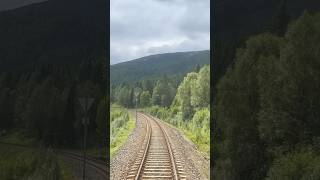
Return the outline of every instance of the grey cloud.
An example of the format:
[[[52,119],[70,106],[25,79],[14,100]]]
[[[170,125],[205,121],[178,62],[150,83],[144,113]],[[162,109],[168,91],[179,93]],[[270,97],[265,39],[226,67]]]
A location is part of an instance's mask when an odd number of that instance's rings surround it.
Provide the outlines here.
[[[113,64],[133,59],[152,54],[181,51],[188,51],[209,49],[210,20],[209,17],[210,11],[209,6],[210,0],[111,0],[111,58],[111,64]]]

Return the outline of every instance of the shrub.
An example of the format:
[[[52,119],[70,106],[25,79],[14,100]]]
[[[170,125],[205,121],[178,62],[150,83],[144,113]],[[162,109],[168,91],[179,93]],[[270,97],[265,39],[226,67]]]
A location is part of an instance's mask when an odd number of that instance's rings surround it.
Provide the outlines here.
[[[267,180],[313,180],[320,179],[320,155],[311,150],[303,150],[305,151],[294,152],[286,155],[275,160],[268,173],[268,175]]]

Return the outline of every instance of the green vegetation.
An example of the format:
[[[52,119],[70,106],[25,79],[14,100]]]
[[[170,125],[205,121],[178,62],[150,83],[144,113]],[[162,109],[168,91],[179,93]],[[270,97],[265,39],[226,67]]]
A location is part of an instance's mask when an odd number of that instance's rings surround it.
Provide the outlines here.
[[[181,78],[177,76],[167,77],[168,76],[163,76],[157,79],[147,80],[142,80],[137,82],[133,84],[112,85],[110,91],[111,103],[116,103],[124,107],[129,108],[135,108],[136,104],[139,107],[145,107],[149,105],[169,106],[173,100],[176,92],[176,89],[181,80]],[[137,97],[134,96],[137,92]],[[138,100],[136,103],[136,98]]]
[[[107,61],[105,51],[107,44],[105,38],[106,27],[102,24],[106,17],[103,2],[95,0],[91,2],[89,7],[84,1],[80,2],[75,6],[72,0],[67,0],[63,2],[59,0],[54,0],[50,2],[43,2],[8,11],[0,12],[0,27],[5,27],[0,29],[0,104],[0,133],[11,131],[23,131],[25,135],[46,146],[75,147],[81,148],[82,136],[82,122],[83,113],[77,97],[88,96],[95,98],[94,103],[90,109],[89,142],[95,145],[102,142],[97,142],[97,136],[104,135],[104,142],[101,146],[105,147],[107,137],[107,133],[100,131],[95,121],[98,113],[98,107],[104,97],[106,98]],[[82,10],[85,6],[87,15],[83,16]],[[104,121],[104,127],[107,122],[107,116]]]
[[[104,23],[106,16],[104,2],[94,0],[90,2],[90,6],[84,1],[75,3],[71,0],[62,1],[58,0],[40,3],[0,13],[0,28],[0,39],[0,132],[1,140],[11,143],[25,144],[43,148],[43,150],[18,151],[7,155],[1,151],[0,179],[61,179],[68,174],[66,169],[62,166],[58,166],[56,158],[49,152],[48,148],[69,148],[80,149],[82,145],[83,130],[82,119],[84,113],[78,101],[78,97],[89,96],[95,99],[88,113],[90,120],[88,131],[88,147],[105,147],[108,135],[106,126],[108,116],[103,111],[110,105],[102,102],[106,98],[107,62],[105,51],[107,44],[105,37],[106,27]],[[83,8],[87,9],[84,16]]]
[[[58,159],[52,150],[43,148],[32,148],[15,147],[10,145],[0,144],[0,179],[52,179],[71,180],[76,178],[73,175],[71,170],[66,166],[62,160]],[[38,142],[35,138],[31,137],[26,137],[26,134],[22,131],[18,129],[13,129],[4,136],[0,137],[0,141],[4,142],[37,147]]]
[[[0,145],[0,179],[57,179],[66,180],[73,179],[71,172],[66,168],[60,168],[65,165],[55,156],[53,152],[49,150],[31,149],[17,148],[5,145]]]
[[[320,179],[319,158],[319,148],[320,126],[319,122],[320,112],[320,95],[319,91],[320,77],[319,59],[320,45],[320,13],[312,15],[305,13],[299,19],[289,24],[284,36],[279,35],[278,31],[272,34],[266,33],[249,38],[244,47],[237,50],[236,57],[233,65],[218,83],[214,111],[215,126],[214,137],[215,141],[214,148],[214,170],[213,174],[215,179],[242,180],[273,179]]]
[[[197,65],[202,66],[210,63],[210,53],[208,49],[204,51],[184,52],[169,53],[153,55],[122,63],[113,65],[111,65],[110,70],[110,80],[111,84],[115,85],[119,85],[123,83],[132,84],[138,81],[145,80],[157,79],[162,76],[166,75],[170,77],[175,76],[183,76],[187,73],[192,71]]]
[[[102,123],[97,124],[99,119],[104,120],[106,125],[106,115],[101,112],[98,116],[100,106],[107,105],[101,102],[105,99],[105,88],[103,83],[106,78],[101,76],[106,72],[100,67],[105,67],[105,59],[102,58],[98,60],[85,62],[77,66],[71,67],[60,65],[35,66],[32,71],[21,73],[0,73],[0,132],[4,130],[8,132],[12,129],[16,131],[22,131],[29,137],[41,141],[44,145],[71,146],[80,146],[82,135],[82,121],[83,111],[77,97],[88,96],[93,97],[95,100],[90,110],[89,114],[91,121],[89,128],[89,137],[104,135],[105,138],[107,133],[102,133],[99,129]]]
[[[197,63],[193,68],[195,72],[188,73],[184,78],[177,76],[161,76],[155,79],[143,79],[139,81],[128,84],[123,83],[119,85],[115,85],[111,86],[111,102],[116,103],[128,108],[135,108],[136,103],[139,108],[144,109],[153,115],[173,125],[182,131],[193,143],[197,145],[198,149],[208,155],[210,152],[210,76],[210,67],[206,64],[202,67]]]
[[[209,108],[210,104],[210,66],[203,66],[198,73],[194,72],[189,73],[184,79],[177,89],[177,92],[170,106],[166,108],[166,104],[162,104],[163,106],[156,105],[150,108],[146,109],[149,113],[179,128],[193,143],[197,145],[198,149],[208,155],[210,154],[210,112]]]
[[[108,117],[106,111],[108,104],[103,101],[108,101],[106,96],[105,75],[106,59],[102,58],[91,59],[72,66],[64,64],[57,64],[35,65],[31,68],[27,68],[22,71],[16,71],[0,72],[0,136],[4,136],[1,140],[11,143],[26,144],[36,147],[40,146],[45,149],[50,147],[55,148],[66,148],[81,149],[82,144],[83,130],[82,120],[84,112],[78,100],[78,97],[89,96],[94,98],[94,102],[91,107],[88,113],[90,120],[88,127],[88,148],[97,147],[104,147],[104,152],[105,150],[108,135],[106,126]],[[11,168],[12,164],[2,164],[7,168]],[[104,160],[107,153],[101,153]],[[7,162],[15,162],[15,159],[11,159]],[[36,169],[27,170],[31,173]],[[43,153],[48,156],[51,154]],[[48,178],[39,178],[43,180]],[[4,176],[9,176],[9,173]],[[46,157],[39,157],[40,159]]]
[[[24,132],[19,129],[13,129],[9,131],[9,132],[2,136],[0,136],[0,142],[10,143],[24,145],[36,145],[37,142],[35,138],[31,137],[28,137]]]
[[[303,180],[309,180],[318,179],[320,176],[320,157],[319,152],[314,151],[310,149],[304,149],[299,151],[290,153],[279,158],[274,160],[274,162],[271,167],[267,174],[268,178],[265,179],[270,180],[279,180],[277,179],[286,180],[298,179]]]
[[[113,105],[112,107],[111,105],[110,122],[111,131],[110,134],[110,154],[111,158],[113,157],[116,152],[120,149],[123,144],[127,141],[128,137],[133,130],[135,126],[135,121],[127,110],[121,107]]]

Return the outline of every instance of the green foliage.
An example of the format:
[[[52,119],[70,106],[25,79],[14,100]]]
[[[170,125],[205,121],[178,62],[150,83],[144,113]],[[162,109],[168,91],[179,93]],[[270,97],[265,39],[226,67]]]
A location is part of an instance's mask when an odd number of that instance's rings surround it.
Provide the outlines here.
[[[97,132],[101,138],[105,138],[107,133],[106,130],[107,132],[106,126],[107,122],[107,105],[108,103],[106,98],[105,98],[101,100],[98,106],[97,114],[96,119],[97,128]]]
[[[288,24],[290,19],[289,15],[287,11],[287,0],[282,0],[279,8],[277,12],[274,17],[273,16],[272,22],[269,26],[268,30],[272,33],[279,36],[283,36],[286,32]]]
[[[111,84],[118,85],[125,83],[128,84],[132,84],[138,81],[151,79],[156,79],[164,75],[170,76],[170,77],[179,75],[183,76],[187,73],[192,71],[197,64],[201,66],[205,65],[210,63],[210,52],[207,50],[203,51],[187,52],[182,52],[162,54],[153,55],[122,63],[111,65],[110,70],[110,80]],[[149,88],[150,94],[152,93]]]
[[[20,129],[11,129],[11,130],[6,133],[6,134],[1,136],[0,139],[1,142],[17,144],[24,145],[36,145],[37,139],[31,136],[24,132]]]
[[[278,179],[285,180],[310,180],[319,179],[320,177],[320,158],[319,153],[313,151],[311,150],[306,149],[296,152],[290,153],[284,156],[274,160],[274,162],[270,168],[266,180],[280,180]]]
[[[244,48],[238,49],[234,66],[229,68],[226,74],[220,81],[217,87],[216,108],[216,125],[215,138],[217,143],[215,145],[216,163],[214,175],[216,179],[261,179],[265,178],[271,163],[275,163],[275,157],[281,160],[282,166],[277,174],[281,177],[281,172],[286,173],[290,171],[286,169],[286,163],[291,167],[290,162],[282,158],[291,150],[300,145],[313,145],[313,139],[320,136],[319,132],[320,102],[319,86],[320,82],[319,54],[320,50],[320,14],[313,15],[305,14],[290,25],[284,38],[269,34],[263,34],[252,37],[247,41]],[[272,173],[277,169],[275,164]]]
[[[75,146],[81,142],[82,135],[80,134],[82,129],[81,121],[83,113],[82,109],[78,101],[78,97],[88,96],[93,97],[95,101],[90,109],[89,115],[91,120],[89,131],[90,137],[96,136],[96,119],[98,103],[103,96],[105,84],[102,84],[103,78],[99,76],[93,75],[93,73],[102,73],[100,68],[101,62],[98,60],[94,61],[92,60],[71,67],[66,65],[36,65],[31,69],[27,69],[21,72],[0,73],[0,131],[4,130],[8,131],[12,128],[19,128],[26,131],[26,133],[35,137],[46,145],[52,145]]]
[[[111,129],[110,134],[110,153],[111,159],[114,155],[126,141],[129,135],[133,130],[135,126],[135,122],[130,115],[129,112],[122,108],[117,106],[113,105],[111,109],[110,118],[110,125]]]
[[[175,103],[178,103],[176,104],[180,109],[180,110],[182,113],[182,117],[184,121],[185,121],[189,120],[192,116],[194,112],[191,102],[192,96],[192,89],[195,87],[197,78],[198,78],[198,74],[193,72],[191,73],[190,73],[185,77],[183,81],[180,85],[177,91],[176,99]]]
[[[144,91],[140,96],[140,106],[145,107],[150,105],[151,97],[150,93],[148,92],[150,91]]]
[[[174,98],[176,92],[176,88],[179,82],[180,77],[173,76],[167,77],[168,76],[163,76],[156,79],[148,80],[143,80],[139,81],[134,84],[111,85],[110,92],[111,99],[111,103],[116,103],[124,107],[131,108],[135,108],[136,100],[136,94],[138,99],[137,104],[138,106],[143,107],[150,105],[157,105],[166,107],[170,106]],[[147,94],[150,94],[150,100],[146,102],[148,98],[146,98]],[[143,92],[143,96],[145,97],[141,97]],[[145,102],[141,102],[142,99]]]
[[[210,66],[205,66],[200,69],[199,73],[192,72],[187,75],[179,86],[175,97],[170,107],[162,106],[158,106],[156,105],[146,109],[151,114],[177,127],[195,144],[196,144],[199,150],[206,153],[208,155],[210,152],[210,112],[209,108],[210,90]],[[156,88],[153,92],[157,91]]]
[[[63,168],[63,163],[58,161],[57,157],[53,153],[52,151],[36,150],[37,149],[30,150],[32,149],[19,149],[10,147],[5,145],[1,145],[0,152],[2,155],[0,158],[0,179],[58,179],[65,180],[70,179],[71,172],[67,169]]]
[[[207,153],[208,155],[210,152],[210,113],[209,109],[205,108],[207,109],[203,109],[196,112],[193,117],[191,122],[187,125],[189,126],[189,130],[194,136],[194,138],[190,139],[196,144],[200,146],[199,149]]]
[[[199,71],[198,76],[198,77],[195,83],[195,87],[191,89],[191,102],[192,106],[199,108],[208,107],[210,104],[210,68],[209,66],[205,66]]]
[[[164,77],[163,79],[157,81],[157,82],[153,90],[152,99],[152,104],[166,107],[169,107],[173,99],[175,92],[175,90],[172,85],[167,78],[168,77]]]

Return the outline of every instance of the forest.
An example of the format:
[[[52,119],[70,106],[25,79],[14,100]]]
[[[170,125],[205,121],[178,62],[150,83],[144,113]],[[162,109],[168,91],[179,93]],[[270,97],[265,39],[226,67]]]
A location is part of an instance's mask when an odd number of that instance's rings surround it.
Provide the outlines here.
[[[139,108],[181,129],[187,137],[191,139],[198,147],[202,151],[209,154],[210,150],[210,102],[210,68],[207,64],[202,67],[198,64],[194,69],[194,70],[183,77],[177,75],[173,76],[164,76],[154,79],[148,79],[139,81],[133,84],[127,84],[123,83],[117,86],[111,86],[110,94],[111,102],[127,108]]]
[[[107,110],[108,102],[105,83],[106,76],[105,68],[106,62],[105,58],[100,58],[99,60],[82,62],[80,65],[67,66],[69,65],[37,65],[32,68],[22,72],[13,71],[0,74],[0,141],[9,143],[22,144],[28,146],[26,149],[0,144],[1,153],[6,155],[0,157],[0,179],[12,179],[12,177],[37,179],[77,179],[72,176],[71,169],[53,152],[53,148],[81,150],[83,145],[83,127],[82,120],[84,112],[78,100],[79,97],[90,97],[94,98],[94,102],[89,112],[90,121],[88,131],[88,153],[101,159],[106,160],[106,140],[108,135],[107,122]],[[46,171],[42,170],[46,167]]]
[[[104,24],[106,18],[104,2],[97,0],[90,1],[82,0],[78,1],[68,0],[64,1],[54,0],[34,4],[6,11],[0,12],[0,50],[0,131],[0,135],[19,131],[26,135],[37,139],[37,143],[45,146],[81,147],[83,111],[78,100],[79,97],[89,96],[95,99],[89,113],[90,121],[89,134],[93,144],[102,144],[92,140],[99,136],[107,137],[105,124],[107,117],[105,110],[108,106],[107,89],[107,60],[105,50],[107,45],[106,32],[107,28]],[[86,11],[82,12],[85,6]]]
[[[78,98],[85,96],[93,97],[95,101],[90,110],[89,114],[91,121],[89,129],[92,135],[102,135],[105,137],[106,126],[98,121],[104,121],[107,116],[101,111],[105,111],[106,103],[103,101],[107,101],[104,82],[106,78],[105,73],[106,61],[103,57],[99,60],[82,62],[79,66],[57,65],[38,65],[27,71],[19,73],[15,72],[8,72],[0,74],[0,126],[2,131],[15,131],[19,129],[37,139],[45,145],[56,146],[80,146],[82,137],[82,125],[81,121],[83,114]]]
[[[210,50],[204,50],[202,51],[194,51],[180,52],[168,53],[156,54],[148,56],[143,57],[129,61],[116,64],[110,66],[110,83],[114,85],[118,85],[122,83],[128,84],[133,83],[147,79],[155,79],[165,75],[169,77],[180,75],[182,79],[182,77],[187,73],[192,71],[197,65],[202,66],[210,63]]]
[[[215,179],[242,180],[252,180],[263,179],[274,180],[281,179],[285,180],[300,179],[320,179],[319,131],[320,127],[319,119],[320,105],[320,63],[319,59],[320,45],[320,13],[312,13],[304,12],[302,16],[296,20],[290,22],[285,12],[281,10],[271,27],[264,32],[250,37],[246,40],[245,44],[237,48],[234,60],[221,77],[216,83],[216,90],[213,110],[214,130],[213,160],[214,164],[213,175]]]

